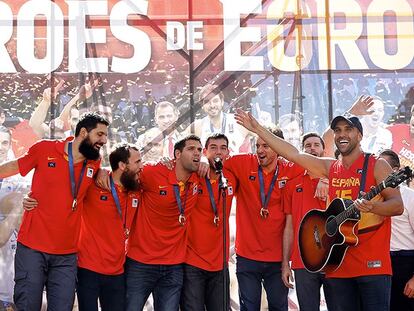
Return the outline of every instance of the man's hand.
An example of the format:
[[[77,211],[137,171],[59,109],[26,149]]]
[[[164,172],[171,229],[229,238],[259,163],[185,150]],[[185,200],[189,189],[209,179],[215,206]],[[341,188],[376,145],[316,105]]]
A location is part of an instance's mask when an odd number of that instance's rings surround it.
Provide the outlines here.
[[[99,168],[97,175],[96,174],[95,184],[99,187],[106,190],[111,191],[109,171],[101,168],[100,170]]]
[[[327,179],[321,178],[318,183],[315,192],[314,197],[320,199],[318,200],[326,201],[327,197],[328,199],[329,191],[329,180]]]
[[[173,160],[168,157],[161,157],[159,161],[159,163],[160,163],[165,166],[170,170],[173,170],[174,166],[174,160]]]
[[[210,170],[210,166],[208,162],[207,163],[202,161],[201,163],[200,161],[199,167],[197,173],[199,177],[203,178],[207,176],[209,179],[210,177],[210,173],[209,175]]]
[[[283,261],[282,265],[282,269],[281,276],[283,282],[285,286],[291,289],[295,288],[294,287],[292,283],[294,280],[293,276],[292,271],[290,268],[290,267],[289,263],[284,263]]]
[[[37,200],[31,197],[32,193],[33,192],[29,192],[28,194],[24,196],[23,201],[23,206],[24,210],[29,211],[30,211],[37,207],[38,203]]]
[[[373,106],[374,102],[374,98],[368,95],[361,95],[353,104],[349,110],[348,112],[351,114],[356,116],[371,115],[374,111],[369,109]]]
[[[256,119],[254,118],[250,112],[246,112],[238,108],[235,113],[234,116],[238,124],[239,124],[244,127],[248,130],[252,132],[256,133],[256,131],[260,126],[260,125]]]
[[[53,95],[52,92],[52,88],[46,88],[43,93],[43,101],[50,103],[51,101],[52,95],[55,100],[57,96],[59,91],[62,87],[65,81],[64,80],[60,80],[53,90]]]
[[[404,290],[404,295],[405,295],[409,298],[414,298],[414,275],[406,284]]]
[[[100,80],[96,79],[92,81],[94,82],[89,81],[80,87],[78,94],[79,98],[77,100],[81,102],[91,97],[95,88],[98,86]]]
[[[362,212],[371,212],[371,211],[374,207],[374,203],[373,201],[369,201],[365,199],[360,198],[360,199],[355,200],[354,203],[357,209]],[[361,195],[363,196],[367,193],[360,191]]]

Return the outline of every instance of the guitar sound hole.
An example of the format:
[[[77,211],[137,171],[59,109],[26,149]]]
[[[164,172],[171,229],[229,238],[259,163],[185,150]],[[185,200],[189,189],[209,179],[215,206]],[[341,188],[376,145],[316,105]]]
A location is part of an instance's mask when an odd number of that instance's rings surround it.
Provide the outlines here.
[[[327,235],[331,237],[335,235],[337,233],[338,227],[336,222],[334,218],[334,216],[330,216],[327,220],[326,225],[326,231]]]

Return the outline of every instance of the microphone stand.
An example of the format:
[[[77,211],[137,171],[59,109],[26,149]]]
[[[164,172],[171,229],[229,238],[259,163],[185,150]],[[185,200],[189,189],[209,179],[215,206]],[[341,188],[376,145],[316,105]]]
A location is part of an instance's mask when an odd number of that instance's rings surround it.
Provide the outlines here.
[[[223,228],[223,267],[223,289],[224,293],[223,298],[223,310],[228,311],[229,309],[229,302],[227,290],[228,274],[227,251],[227,227],[226,195],[227,195],[226,190],[228,186],[227,184],[227,180],[224,176],[222,170],[222,165],[217,165],[216,172],[219,176],[219,200],[222,199],[222,216],[223,222],[222,220]]]

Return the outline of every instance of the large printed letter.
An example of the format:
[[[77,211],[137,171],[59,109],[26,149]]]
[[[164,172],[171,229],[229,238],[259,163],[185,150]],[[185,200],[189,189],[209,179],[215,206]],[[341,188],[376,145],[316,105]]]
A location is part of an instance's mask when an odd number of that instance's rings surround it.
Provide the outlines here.
[[[240,14],[261,13],[261,0],[221,0],[223,7],[223,17],[224,23],[223,27],[224,31],[224,70],[229,71],[260,71],[264,69],[263,56],[241,56],[241,42],[257,42],[261,40],[261,32],[259,27],[240,27]]]
[[[13,31],[13,14],[9,6],[5,2],[0,2],[0,19],[2,22],[0,36],[0,72],[7,73],[16,72],[15,67],[11,59],[5,46],[6,43],[11,39]]]
[[[382,1],[375,0],[370,3],[367,13],[368,52],[373,63],[380,68],[391,70],[403,68],[410,64],[414,56],[414,28],[412,10],[409,4],[404,0]],[[390,34],[397,39],[393,40],[385,38],[383,16],[386,11],[393,11],[396,16],[396,33]],[[396,53],[391,55],[386,52],[386,44],[395,44],[397,49]]]
[[[63,60],[64,50],[64,38],[63,13],[57,4],[48,0],[31,0],[23,4],[19,11],[17,19],[17,56],[20,64],[28,73],[48,73],[57,69]],[[46,53],[44,58],[40,59],[35,56],[38,47],[35,43],[35,20],[38,15],[45,16],[47,22],[46,31]]]
[[[351,0],[343,0],[339,1],[329,1],[329,5],[330,17],[329,21],[330,33],[330,43],[331,65],[331,69],[337,69],[336,62],[335,47],[338,46],[348,64],[350,69],[368,69],[367,64],[361,52],[356,43],[356,40],[361,36],[363,27],[362,16],[361,9],[357,1]],[[318,38],[319,60],[319,70],[328,70],[327,58],[327,40],[326,27],[325,23],[318,22]],[[335,23],[330,20],[334,18],[335,13],[340,13],[345,15],[346,23],[343,28],[335,27]],[[317,14],[319,18],[323,18],[326,16],[325,11],[325,0],[317,0]]]
[[[86,43],[106,43],[106,29],[90,29],[86,28],[86,15],[107,15],[107,0],[82,1],[68,0],[67,2],[69,10],[69,72],[108,72],[108,58],[86,57],[85,52]]]
[[[129,0],[123,0],[114,5],[110,16],[111,30],[112,34],[117,38],[127,43],[131,44],[134,48],[134,55],[130,58],[122,58],[114,56],[112,62],[112,66],[111,70],[115,72],[128,73],[139,72],[147,66],[151,57],[151,44],[149,36],[141,30],[128,25],[128,15],[133,14],[147,15],[148,9],[148,1],[142,0],[131,1]]]
[[[269,45],[268,54],[269,60],[274,67],[284,71],[297,71],[306,67],[310,62],[312,58],[312,30],[309,24],[296,25],[294,31],[290,34],[288,38],[284,39],[284,31],[292,25],[291,23],[284,24],[280,24],[267,26],[267,38]],[[296,0],[290,0],[286,1],[274,1],[269,7],[267,15],[267,20],[275,20],[282,19],[287,12],[291,12],[295,15],[299,14]],[[302,11],[299,18],[303,18],[310,14],[309,8],[302,2],[304,7],[300,9]],[[295,55],[291,56],[286,55],[286,51],[293,46]],[[285,47],[286,40],[290,41],[285,50]]]

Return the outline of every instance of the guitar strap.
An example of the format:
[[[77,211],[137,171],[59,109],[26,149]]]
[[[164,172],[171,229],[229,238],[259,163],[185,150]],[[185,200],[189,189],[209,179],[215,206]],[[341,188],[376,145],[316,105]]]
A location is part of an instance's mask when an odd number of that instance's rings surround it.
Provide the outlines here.
[[[361,196],[361,191],[365,192],[365,188],[366,180],[367,170],[369,159],[371,155],[371,153],[365,153],[365,157],[362,171],[361,182],[359,191],[358,196],[359,199]]]

